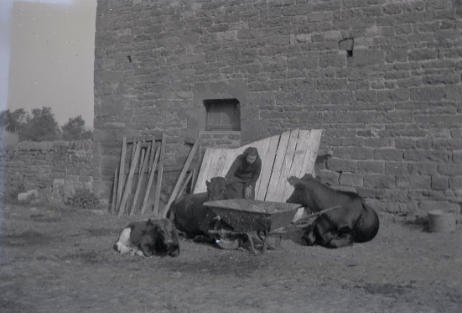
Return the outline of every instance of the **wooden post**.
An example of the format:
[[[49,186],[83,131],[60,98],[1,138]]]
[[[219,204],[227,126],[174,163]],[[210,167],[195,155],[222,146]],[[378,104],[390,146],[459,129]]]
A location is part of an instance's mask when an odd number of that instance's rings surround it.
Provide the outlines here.
[[[176,198],[182,183],[187,172],[198,148],[200,139],[197,139],[192,148],[190,152],[183,168],[171,195],[165,207],[161,216],[165,218],[167,215],[171,205]]]
[[[154,159],[150,166],[150,169],[148,181],[142,206],[141,212],[142,216],[146,211],[150,193],[154,177],[154,174],[156,170],[156,166],[158,162],[160,152],[161,148],[157,146],[155,153]]]
[[[144,173],[148,163],[150,149],[146,149],[146,153],[143,149],[142,152],[140,162],[141,162],[139,168],[140,168],[139,173],[138,180],[132,206],[130,211],[130,215],[133,215],[136,209],[136,208],[141,187]]]
[[[118,182],[117,193],[117,199],[115,208],[116,212],[119,207],[120,207],[120,203],[122,195],[125,182],[124,175],[125,177],[125,162],[127,146],[126,142],[126,138],[124,135],[122,142],[122,147],[120,165]]]
[[[158,167],[157,181],[156,188],[154,204],[154,213],[153,211],[154,216],[158,216],[158,215],[160,211],[159,205],[160,207],[160,199],[162,183],[164,167],[164,158],[166,142],[166,138],[164,133],[162,133],[162,140],[160,150],[159,162]]]
[[[140,148],[140,144],[136,142],[134,149],[134,155],[131,161],[130,169],[126,184],[123,195],[121,201],[118,214],[119,216],[123,215],[128,198],[131,192],[132,186],[133,176],[137,165],[139,154]]]

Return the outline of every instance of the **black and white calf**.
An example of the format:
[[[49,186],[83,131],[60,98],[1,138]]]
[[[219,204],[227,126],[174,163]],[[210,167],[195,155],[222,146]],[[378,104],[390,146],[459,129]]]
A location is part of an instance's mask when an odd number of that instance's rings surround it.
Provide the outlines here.
[[[178,256],[180,251],[177,232],[172,222],[167,219],[162,219],[154,220],[148,219],[147,221],[135,222],[131,223],[124,228],[121,232],[116,243],[114,244],[113,248],[117,251],[122,254],[128,253],[132,255],[136,255],[149,257],[155,255],[163,256],[168,255],[174,257]]]

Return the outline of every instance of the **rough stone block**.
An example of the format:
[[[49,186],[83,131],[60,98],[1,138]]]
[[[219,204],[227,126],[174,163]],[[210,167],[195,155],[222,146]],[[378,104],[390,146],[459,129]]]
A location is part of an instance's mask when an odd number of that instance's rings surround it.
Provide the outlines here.
[[[462,163],[462,150],[456,150],[452,152],[452,159],[454,163]]]
[[[461,164],[453,164],[450,163],[446,164],[438,164],[438,172],[442,175],[453,176],[462,175],[462,166],[459,165]]]
[[[447,190],[449,186],[449,178],[446,176],[431,176],[431,186],[433,190]]]
[[[371,174],[373,175],[365,175],[364,178],[364,187],[369,188],[375,188],[386,189],[394,187],[396,185],[395,180],[395,176],[381,175],[375,175]]]
[[[431,187],[431,176],[429,175],[412,175],[410,176],[409,177],[409,186],[410,188],[423,189],[430,189]]]
[[[384,61],[384,54],[382,50],[366,49],[354,49],[352,58],[348,58],[348,64],[354,66],[360,67],[371,66],[379,66],[383,65]]]
[[[347,173],[343,173],[340,175],[339,182],[341,185],[350,186],[360,187],[363,186],[363,177],[362,175]]]
[[[357,169],[357,161],[340,159],[338,158],[329,158],[327,162],[327,168],[330,170],[338,172],[355,172]]]
[[[425,175],[432,175],[437,174],[438,170],[437,169],[437,164],[433,162],[427,162],[429,161],[425,162],[416,162],[408,163],[408,171],[410,174]]]
[[[378,149],[374,151],[374,159],[379,160],[398,161],[402,160],[403,158],[403,152],[402,150],[392,149]]]
[[[372,161],[360,160],[362,161],[358,161],[358,172],[361,173],[373,173],[384,174],[385,162],[381,161]]]
[[[386,162],[385,165],[385,169],[384,174],[388,175],[403,176],[407,175],[408,171],[408,166],[406,163],[402,162]]]

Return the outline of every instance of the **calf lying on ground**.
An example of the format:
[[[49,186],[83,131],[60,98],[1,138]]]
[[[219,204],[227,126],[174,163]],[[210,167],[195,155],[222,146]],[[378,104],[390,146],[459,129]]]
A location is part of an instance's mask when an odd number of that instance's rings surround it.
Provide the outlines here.
[[[287,201],[291,203],[300,203],[315,212],[326,210],[316,218],[313,223],[307,226],[304,232],[303,239],[307,245],[312,245],[317,244],[331,248],[336,248],[350,245],[354,242],[366,242],[372,240],[377,234],[379,227],[379,220],[376,212],[365,204],[363,200],[358,194],[350,192],[338,191],[328,187],[320,182],[311,175],[307,174],[301,179],[292,176],[288,180],[291,185],[294,186],[294,191]]]
[[[174,257],[178,256],[180,251],[177,233],[175,228],[170,220],[166,219],[153,220],[149,219],[146,221],[129,223],[121,232],[117,241],[113,246],[115,250],[122,254],[130,253],[132,255],[136,255],[149,257],[154,255],[158,255],[162,256],[167,255]]]

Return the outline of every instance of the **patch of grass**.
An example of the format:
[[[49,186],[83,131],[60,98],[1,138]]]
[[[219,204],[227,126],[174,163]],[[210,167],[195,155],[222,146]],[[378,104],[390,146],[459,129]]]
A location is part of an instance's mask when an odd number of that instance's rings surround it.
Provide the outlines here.
[[[93,209],[91,210],[98,209],[100,206],[100,202],[96,195],[89,190],[87,189],[82,188],[76,190],[73,196],[67,199],[66,204],[67,205],[78,208],[87,209]]]
[[[32,245],[36,245],[45,244],[51,241],[49,237],[41,233],[34,231],[28,231],[30,230],[18,234],[4,235],[0,235],[0,244],[2,245],[14,247],[20,247]]]

